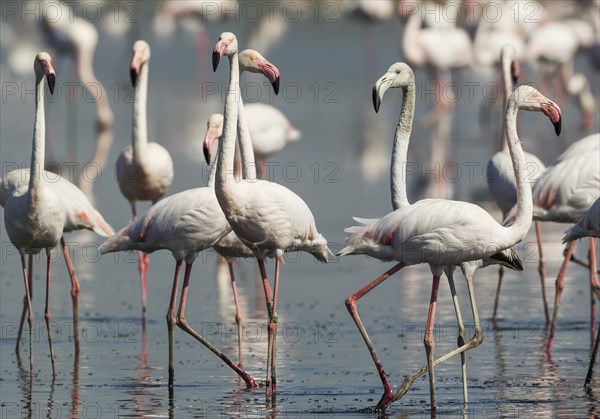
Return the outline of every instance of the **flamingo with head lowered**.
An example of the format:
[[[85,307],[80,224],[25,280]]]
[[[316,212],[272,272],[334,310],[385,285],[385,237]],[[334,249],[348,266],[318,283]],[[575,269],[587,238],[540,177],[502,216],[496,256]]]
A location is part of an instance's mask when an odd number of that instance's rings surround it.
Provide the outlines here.
[[[213,50],[213,70],[217,68],[222,56],[228,56],[230,63],[230,79],[225,104],[224,136],[219,148],[215,187],[216,196],[228,222],[241,241],[252,250],[257,260],[261,272],[269,316],[266,389],[267,395],[276,393],[275,359],[276,355],[277,307],[280,260],[287,251],[306,251],[322,262],[326,262],[329,252],[326,239],[318,232],[314,218],[307,204],[297,195],[281,185],[263,180],[242,180],[236,183],[233,172],[235,145],[235,125],[238,118],[238,101],[240,96],[239,79],[240,75],[237,38],[233,33],[223,32]],[[276,258],[274,285],[271,289],[263,260],[268,257]]]
[[[132,145],[127,147],[119,154],[116,164],[116,174],[121,192],[130,203],[134,222],[137,218],[136,201],[150,201],[154,204],[164,195],[171,184],[173,179],[173,163],[169,152],[160,144],[148,141],[147,126],[147,106],[149,61],[151,56],[149,43],[138,39],[133,46],[133,53],[130,65],[131,80],[135,89],[135,93],[133,105],[133,118]],[[138,252],[142,300],[142,311],[145,319],[147,300],[147,271],[149,263],[149,256],[143,253]]]
[[[476,330],[474,338],[459,348],[434,361],[433,354],[434,345],[433,332],[438,289],[441,273],[457,265],[463,267],[465,262],[497,258],[499,253],[515,245],[524,238],[531,224],[532,207],[531,200],[531,190],[524,180],[524,167],[526,163],[516,130],[516,116],[519,109],[542,112],[555,124],[556,133],[560,134],[561,116],[559,107],[531,86],[521,86],[511,95],[506,115],[509,148],[517,181],[517,195],[518,217],[510,227],[501,226],[481,207],[465,202],[435,199],[426,199],[407,206],[402,206],[380,219],[371,221],[362,226],[349,228],[345,247],[340,251],[339,255],[364,254],[386,261],[398,261],[396,265],[347,298],[346,305],[371,353],[384,387],[384,394],[375,409],[381,411],[406,391],[405,385],[394,395],[386,374],[359,316],[356,305],[357,301],[400,269],[415,264],[428,263],[433,273],[433,282],[424,342],[427,355],[427,368],[429,375],[431,408],[435,409],[435,383],[434,366],[480,343],[482,338],[474,296],[470,294]],[[388,85],[411,85],[411,72],[406,71],[407,66],[400,63],[393,66],[379,82]],[[472,271],[465,269],[468,282],[472,280]],[[407,124],[410,120],[401,116],[400,125]],[[407,140],[402,146],[407,148]]]

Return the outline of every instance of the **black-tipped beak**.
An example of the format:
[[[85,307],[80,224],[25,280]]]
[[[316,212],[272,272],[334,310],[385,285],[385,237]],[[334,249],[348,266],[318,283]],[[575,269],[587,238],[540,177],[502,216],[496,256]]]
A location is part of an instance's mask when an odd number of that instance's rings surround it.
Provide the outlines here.
[[[51,94],[53,94],[56,80],[56,78],[55,74],[51,73],[47,75],[47,80],[49,89]]]
[[[203,152],[205,159],[206,163],[209,164],[210,164],[210,152],[206,144],[205,146],[204,144],[203,148]]]
[[[138,76],[137,71],[135,68],[131,68],[130,71],[130,79],[133,86],[134,87],[136,87],[137,78]]]
[[[372,97],[374,108],[376,113],[378,113],[381,103],[381,99],[380,99],[378,91],[377,86],[374,86],[373,89],[372,93]]]
[[[219,64],[221,56],[219,52],[220,51],[213,51],[212,56],[213,71],[215,72]]]
[[[273,88],[276,95],[278,95],[279,91],[280,83],[280,77],[278,77],[271,83]]]
[[[555,130],[556,135],[559,136],[561,132],[562,124],[562,118],[559,118],[558,121],[554,122],[553,123]]]

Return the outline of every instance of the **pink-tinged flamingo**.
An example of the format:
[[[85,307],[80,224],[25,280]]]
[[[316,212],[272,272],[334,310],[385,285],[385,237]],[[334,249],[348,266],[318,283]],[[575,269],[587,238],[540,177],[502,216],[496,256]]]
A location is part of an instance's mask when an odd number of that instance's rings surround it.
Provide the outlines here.
[[[47,77],[50,93],[53,93],[55,82],[55,72],[52,66],[50,54],[41,52],[36,55],[34,62],[36,89],[36,103],[31,164],[31,174],[28,185],[20,188],[12,194],[5,204],[4,219],[6,231],[12,243],[21,255],[22,270],[26,294],[28,313],[30,364],[30,373],[33,373],[32,331],[34,315],[31,305],[28,271],[25,265],[25,255],[38,253],[44,249],[47,255],[46,296],[45,314],[53,376],[55,375],[55,370],[49,326],[50,316],[49,309],[50,273],[50,252],[59,243],[63,233],[65,218],[65,212],[61,197],[39,180],[42,175],[44,165],[45,147],[44,78]]]
[[[591,244],[594,238],[600,238],[600,197],[586,213],[581,220],[567,231],[565,236],[563,239],[563,243],[567,243],[581,238],[588,237],[590,238],[590,242]],[[596,334],[596,338],[591,356],[588,371],[585,382],[585,386],[589,386],[592,378],[593,368],[600,343],[600,328]],[[595,271],[596,259],[594,250],[590,247],[590,266],[595,270],[590,273],[595,276]]]
[[[279,263],[285,252],[292,251],[306,251],[322,262],[326,262],[329,252],[326,239],[317,230],[314,218],[308,206],[300,197],[286,188],[275,183],[262,180],[243,180],[237,183],[233,176],[233,171],[235,144],[235,124],[238,118],[238,101],[240,96],[238,46],[237,38],[233,33],[223,32],[213,50],[213,67],[215,71],[222,56],[226,55],[230,62],[230,78],[225,105],[224,137],[218,152],[218,159],[215,188],[218,201],[233,230],[244,244],[254,252],[261,272],[269,316],[267,372],[266,391],[268,396],[276,393],[276,376],[275,372],[277,317],[277,300],[279,284]],[[264,263],[266,257],[276,257],[274,286],[271,290]]]
[[[346,299],[346,304],[371,353],[384,387],[384,393],[375,410],[384,410],[394,400],[394,395],[382,365],[358,314],[356,302],[394,273],[406,266],[423,263],[429,264],[433,274],[433,284],[424,342],[427,355],[430,387],[431,408],[435,410],[435,385],[434,366],[445,360],[478,344],[481,340],[481,332],[477,333],[471,341],[434,362],[433,355],[434,344],[433,329],[439,282],[442,272],[462,263],[493,257],[498,253],[513,246],[522,240],[530,227],[532,213],[531,190],[525,183],[523,173],[526,163],[516,130],[516,116],[519,109],[543,112],[554,124],[556,133],[560,134],[561,116],[559,107],[530,86],[521,86],[511,96],[506,115],[509,147],[517,180],[518,202],[518,217],[510,227],[501,226],[481,207],[465,202],[435,199],[426,199],[398,209],[382,218],[364,226],[352,227],[347,230],[351,234],[346,240],[346,245],[338,255],[365,254],[386,261],[394,260],[400,262]],[[388,73],[378,82],[387,84],[402,83],[404,77],[399,70],[397,79]],[[479,326],[476,304],[472,295],[471,301],[476,328]],[[470,273],[465,272],[468,283]],[[403,389],[396,395],[401,397]]]
[[[130,203],[134,222],[137,218],[136,201],[150,201],[154,204],[163,196],[172,183],[173,177],[173,163],[169,152],[160,144],[148,141],[147,126],[147,110],[148,78],[150,54],[150,45],[141,39],[133,44],[133,53],[130,65],[130,73],[135,92],[133,107],[133,118],[132,145],[127,147],[119,154],[116,164],[116,174],[121,192]],[[140,251],[138,252],[142,302],[142,312],[145,319],[147,303],[147,271],[149,263],[149,256]]]
[[[114,234],[112,227],[106,222],[100,213],[96,210],[82,191],[66,179],[54,173],[43,170],[39,180],[45,187],[53,191],[56,195],[61,197],[61,201],[65,210],[65,221],[62,233],[85,229],[92,230],[104,238]],[[0,182],[0,205],[4,206],[7,200],[21,188],[27,186],[30,181],[30,169],[19,169],[6,174]],[[78,299],[80,291],[80,286],[63,236],[60,241],[71,283],[71,296],[73,305],[74,337],[76,347],[78,343]],[[19,352],[22,329],[27,311],[27,302],[25,297],[17,338],[16,352]],[[32,258],[30,254],[29,261],[30,298],[32,294],[31,282],[32,274]]]
[[[501,150],[492,156],[486,166],[486,178],[490,192],[503,213],[503,218],[513,208],[517,200],[517,193],[516,182],[509,153],[505,132],[503,132]],[[519,64],[517,60],[517,52],[511,44],[506,44],[501,49],[500,58],[504,95],[504,108],[506,108],[509,98],[513,91],[513,86],[519,75]],[[535,221],[535,226],[538,248],[540,253],[538,270],[540,275],[544,311],[547,325],[549,322],[549,312],[547,304],[545,285],[544,263],[542,253],[539,221]],[[523,152],[528,165],[524,168],[528,171],[527,181],[533,184],[542,174],[546,168],[539,158],[530,153]],[[492,320],[496,320],[500,292],[504,271],[500,265],[498,283],[494,305]]]
[[[407,155],[415,108],[415,80],[414,75],[410,67],[403,63],[396,63],[389,68],[385,75],[376,82],[373,89],[373,104],[377,113],[384,95],[389,88],[402,88],[404,96],[399,119],[394,138],[391,166],[391,186],[392,206],[394,210],[410,206],[407,195],[405,179],[406,175],[405,171]],[[517,254],[509,248],[489,259],[463,263],[461,267],[463,273],[469,272],[471,278],[475,270],[493,264],[500,264],[516,270],[522,270],[523,266]],[[466,339],[464,326],[456,294],[453,276],[454,267],[446,270],[457,319],[459,334],[459,347],[465,345]],[[463,351],[461,357],[464,400],[467,404],[468,398],[466,371],[466,359]],[[370,224],[376,220],[362,220],[364,224]]]

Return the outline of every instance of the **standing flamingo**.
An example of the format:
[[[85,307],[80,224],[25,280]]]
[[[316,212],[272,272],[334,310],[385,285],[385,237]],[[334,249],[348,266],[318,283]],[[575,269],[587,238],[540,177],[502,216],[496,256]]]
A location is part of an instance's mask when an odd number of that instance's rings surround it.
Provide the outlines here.
[[[164,147],[157,143],[148,141],[147,128],[147,91],[150,54],[150,45],[141,39],[133,44],[133,54],[130,66],[130,73],[135,92],[133,107],[133,118],[132,145],[127,147],[119,154],[116,165],[116,174],[121,192],[130,203],[134,222],[137,218],[136,201],[150,201],[154,204],[163,196],[172,183],[173,177],[173,164],[170,154]],[[149,263],[149,256],[138,251],[142,299],[142,313],[145,318],[147,301],[147,271]]]
[[[506,132],[503,132],[502,147],[500,151],[493,155],[486,165],[486,178],[491,194],[503,213],[504,218],[517,202],[517,193],[516,182],[512,168],[512,162],[508,150],[508,145],[506,139]],[[519,68],[516,49],[510,44],[505,44],[501,50],[500,58],[504,93],[504,109],[507,105],[509,97],[513,91],[513,85],[519,77]],[[542,253],[540,229],[539,221],[534,221],[539,252],[539,271],[541,283],[543,303],[546,323],[549,323],[549,313],[547,303],[545,286],[544,263]],[[527,163],[527,169],[530,174],[527,178],[529,182],[534,183],[544,173],[545,167],[541,160],[531,153],[524,152]],[[500,292],[504,271],[500,265],[498,283],[495,299],[492,320],[496,320]]]
[[[275,372],[277,317],[277,300],[279,284],[279,265],[284,253],[290,251],[306,251],[322,262],[326,262],[329,252],[326,239],[317,230],[313,215],[304,201],[297,195],[281,185],[263,180],[235,182],[232,171],[235,147],[235,124],[238,117],[238,107],[236,102],[240,96],[238,46],[237,38],[233,33],[223,32],[213,50],[213,67],[215,71],[222,56],[226,55],[230,62],[230,77],[225,106],[224,140],[219,148],[215,188],[216,196],[223,211],[233,230],[244,244],[252,250],[257,259],[263,281],[269,317],[268,334],[268,350],[266,392],[276,394],[276,376]],[[264,257],[276,257],[274,285],[272,291],[265,271]]]
[[[563,243],[567,243],[583,237],[590,237],[590,244],[594,238],[600,238],[600,197],[586,213],[580,221],[566,232],[567,233],[563,239]],[[600,328],[596,335],[596,337],[585,382],[585,386],[589,386],[593,372],[593,368],[600,343]],[[595,266],[596,262],[595,257],[595,252],[590,248],[591,267],[595,270]]]
[[[434,362],[433,353],[434,346],[433,331],[438,288],[441,275],[444,270],[471,261],[493,257],[499,252],[509,248],[522,240],[530,227],[532,210],[531,190],[524,182],[523,171],[526,163],[516,130],[516,116],[519,109],[543,112],[554,123],[556,134],[560,133],[561,116],[559,107],[530,86],[521,86],[511,96],[506,116],[509,146],[517,181],[518,199],[518,217],[510,227],[501,226],[481,207],[465,202],[435,199],[426,199],[400,208],[380,219],[359,227],[352,227],[347,230],[351,234],[346,240],[346,245],[338,255],[365,254],[383,260],[400,262],[347,298],[346,304],[371,353],[384,387],[384,394],[375,409],[384,411],[395,398],[382,365],[358,314],[356,302],[394,273],[406,266],[423,263],[429,264],[433,274],[433,284],[424,342],[427,355],[430,387],[431,408],[435,410],[435,385],[434,366],[446,359],[477,345],[481,340],[477,310],[474,298],[470,298],[476,327],[476,336],[466,344]],[[401,83],[406,75],[397,67],[397,79],[389,76],[383,80],[386,84]],[[465,272],[469,283],[469,273]]]
[[[65,213],[61,197],[39,180],[43,173],[45,149],[44,77],[46,76],[51,95],[54,91],[55,79],[55,72],[52,66],[50,54],[41,51],[35,58],[34,65],[36,88],[36,103],[31,164],[31,175],[27,187],[21,187],[6,201],[5,206],[4,218],[6,231],[12,243],[21,255],[21,259],[28,311],[30,366],[30,373],[33,373],[32,330],[34,317],[31,302],[28,273],[25,263],[25,254],[37,254],[42,250],[46,250],[47,260],[45,314],[53,376],[55,371],[49,327],[50,316],[49,309],[50,273],[50,252],[59,242],[63,234],[65,219]]]
[[[46,189],[48,188],[61,198],[66,214],[63,233],[84,229],[92,230],[102,237],[107,237],[115,233],[112,228],[93,206],[82,191],[63,177],[48,171],[43,171],[40,180]],[[21,188],[27,186],[30,181],[30,169],[19,169],[9,172],[0,182],[0,205],[4,206],[7,201]],[[71,295],[73,307],[74,335],[76,346],[78,341],[78,299],[80,291],[80,286],[63,236],[60,241],[67,268],[71,281]],[[22,316],[18,329],[16,351],[19,352],[22,329],[27,311],[27,301],[24,297]],[[32,257],[30,254],[29,261],[30,298],[32,295],[31,283],[32,273]]]
[[[391,167],[391,186],[392,206],[394,210],[410,206],[407,195],[405,179],[406,175],[405,171],[407,155],[415,108],[415,98],[416,92],[414,74],[409,66],[403,63],[396,63],[389,68],[385,75],[376,82],[373,89],[373,104],[377,113],[384,95],[389,88],[402,88],[404,94],[402,106],[398,123],[394,137]],[[476,269],[493,264],[502,264],[513,269],[522,270],[522,263],[516,253],[510,249],[502,252],[493,258],[472,262],[466,262],[460,266],[464,273],[469,272],[471,277]],[[457,319],[459,334],[459,346],[463,345],[466,340],[464,326],[457,298],[453,276],[454,267],[446,270]],[[462,374],[463,382],[463,393],[465,404],[468,400],[465,353],[461,353]],[[376,220],[363,220],[365,224],[369,224]],[[469,288],[470,295],[474,295],[473,289]]]

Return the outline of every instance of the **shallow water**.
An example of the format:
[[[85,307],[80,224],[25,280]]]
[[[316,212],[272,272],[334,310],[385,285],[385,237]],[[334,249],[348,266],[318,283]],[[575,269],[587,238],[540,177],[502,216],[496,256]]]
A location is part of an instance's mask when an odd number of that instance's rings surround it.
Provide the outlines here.
[[[1,417],[163,417],[291,417],[370,416],[359,411],[378,402],[382,387],[364,343],[344,306],[344,298],[392,266],[363,257],[335,258],[326,266],[305,255],[289,254],[283,266],[279,308],[278,360],[278,393],[275,406],[265,405],[264,387],[247,392],[236,376],[211,353],[179,329],[176,333],[175,387],[170,395],[167,386],[167,335],[165,318],[174,266],[170,253],[153,253],[149,273],[149,308],[146,328],[142,327],[136,255],[121,254],[99,257],[95,248],[103,241],[90,232],[68,235],[82,290],[80,302],[80,355],[75,357],[68,276],[60,255],[55,256],[51,299],[53,346],[58,376],[52,380],[43,313],[44,263],[39,256],[34,267],[34,371],[29,376],[28,339],[23,338],[21,361],[14,354],[23,287],[18,258],[2,228],[0,373]],[[378,115],[371,110],[370,87],[389,65],[399,59],[399,22],[367,27],[349,19],[335,25],[305,21],[291,25],[283,41],[265,55],[282,70],[282,94],[273,101],[302,132],[302,139],[272,159],[271,178],[295,190],[311,206],[321,232],[330,240],[334,252],[343,241],[343,229],[352,224],[352,216],[374,217],[389,212],[389,151],[401,95],[389,91]],[[525,262],[525,273],[506,272],[501,298],[500,319],[496,325],[490,321],[497,274],[495,267],[480,271],[474,279],[484,334],[483,344],[467,353],[470,404],[463,410],[459,357],[436,367],[439,417],[468,415],[494,417],[549,416],[592,417],[600,414],[598,372],[589,391],[582,388],[591,350],[588,273],[578,265],[568,268],[552,358],[548,360],[533,230],[517,249]],[[177,166],[171,193],[204,184],[207,172],[200,148],[207,116],[222,109],[220,95],[201,93],[225,81],[226,71],[210,72],[210,52],[197,59],[194,37],[180,30],[172,39],[158,40],[142,24],[130,37],[146,37],[153,46],[150,77],[149,135],[169,148]],[[422,341],[432,278],[428,267],[405,268],[358,303],[360,312],[393,385],[399,387],[405,375],[426,363]],[[216,255],[208,250],[195,262],[186,315],[190,324],[233,358],[237,357],[234,312],[228,275],[216,275]],[[449,159],[463,169],[453,185],[456,198],[476,201],[500,218],[489,198],[481,170],[498,142],[490,139],[490,126],[481,133],[478,123],[478,101],[461,100],[456,108]],[[243,305],[244,365],[257,381],[264,382],[266,354],[266,316],[264,297],[252,262],[241,261],[238,281]],[[121,94],[112,101],[116,118],[109,162],[114,162],[119,151],[130,141],[131,104],[125,100],[129,41],[102,34],[96,57],[98,77]],[[64,94],[47,109],[49,145],[58,160],[65,154],[65,138],[78,137],[77,153],[83,161],[93,151],[93,106],[80,97],[73,105]],[[3,101],[0,121],[3,173],[19,164],[29,165],[33,96],[10,95]],[[107,166],[94,184],[97,207],[116,229],[130,219],[129,205],[119,194],[112,168]],[[551,125],[538,114],[527,114],[520,117],[525,146],[549,164],[559,153],[562,142],[555,140]],[[435,333],[437,356],[456,347],[456,324],[448,287],[441,281]],[[390,417],[429,416],[429,388],[426,376],[418,379],[405,397],[387,410]],[[555,276],[562,261],[560,241],[565,225],[544,225],[548,300],[553,302]],[[580,138],[578,114],[571,102],[563,106],[565,144]],[[412,136],[412,162],[427,159],[431,130],[425,128]],[[459,274],[455,277],[469,336],[474,331],[464,282]],[[234,30],[241,38],[250,26],[243,23],[211,25],[208,30],[211,45],[222,30]],[[2,50],[2,82],[22,82],[6,68],[6,50]],[[71,78],[68,64],[56,65],[58,84]],[[461,75],[463,81],[489,82],[485,76],[470,71]],[[426,97],[417,99],[417,118],[433,105]],[[258,85],[263,101],[269,94],[261,79],[244,76]],[[66,121],[73,122],[76,136],[65,131]],[[588,248],[584,241],[576,253],[584,258]],[[417,70],[417,83],[426,82],[426,73]],[[418,191],[418,182],[412,180],[409,191]],[[585,59],[577,63],[590,74]],[[26,77],[26,88],[32,89],[33,81]],[[368,55],[374,64],[364,65]]]

